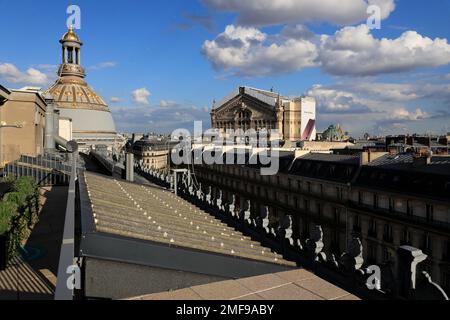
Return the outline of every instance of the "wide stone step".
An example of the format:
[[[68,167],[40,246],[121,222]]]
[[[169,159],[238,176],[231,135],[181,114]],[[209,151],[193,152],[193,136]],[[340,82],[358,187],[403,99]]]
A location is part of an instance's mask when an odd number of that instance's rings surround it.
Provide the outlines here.
[[[129,219],[124,220],[122,219],[120,223],[130,228],[137,228],[151,232],[152,232],[160,228],[159,233],[167,232],[169,236],[176,235],[179,237],[183,237],[186,239],[195,239],[202,241],[227,245],[231,248],[237,247],[244,248],[252,248],[250,249],[260,252],[269,250],[262,247],[259,243],[247,240],[242,237],[238,239],[226,236],[225,233],[216,233],[203,229],[197,230],[192,227],[178,228],[166,222],[162,222],[157,219],[153,219],[152,221],[137,221]],[[96,218],[98,222],[102,222],[117,223],[118,220],[118,216],[113,214],[100,212],[101,213],[96,213]]]
[[[246,252],[241,252],[237,251],[233,252],[220,248],[221,247],[203,246],[202,244],[196,245],[189,243],[188,244],[184,238],[180,240],[176,239],[172,242],[172,239],[164,238],[163,239],[147,234],[135,234],[133,231],[121,229],[122,228],[112,225],[114,224],[109,225],[105,224],[106,225],[100,225],[100,231],[107,233],[111,233],[126,237],[136,238],[138,239],[157,242],[166,244],[170,246],[174,246],[194,249],[208,252],[212,252],[226,255],[231,256],[238,258],[243,258],[276,264],[294,267],[296,266],[296,264],[282,259],[271,257],[266,257],[262,255],[258,255],[250,254]]]

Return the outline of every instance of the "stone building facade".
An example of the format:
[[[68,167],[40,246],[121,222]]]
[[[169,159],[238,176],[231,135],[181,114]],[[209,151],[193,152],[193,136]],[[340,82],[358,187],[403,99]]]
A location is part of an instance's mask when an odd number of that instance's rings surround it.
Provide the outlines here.
[[[17,160],[22,155],[36,156],[44,153],[45,127],[46,122],[45,119],[47,106],[43,96],[39,93],[38,89],[32,88],[25,88],[18,90],[9,90],[1,86],[0,88],[0,167],[2,167],[7,163]]]
[[[169,165],[169,153],[170,141],[153,139],[144,136],[144,138],[135,142],[132,146],[132,152],[135,158],[135,161],[141,164],[145,168],[153,170],[167,170]]]
[[[314,99],[310,97],[300,97],[292,99],[283,97],[276,93],[248,87],[240,87],[220,102],[214,105],[211,114],[211,118],[212,128],[218,130],[223,136],[227,137],[226,130],[241,130],[246,131],[252,129],[256,131],[267,130],[278,130],[281,139],[287,141],[303,141],[314,140],[316,136],[316,103]]]
[[[293,155],[280,160],[281,168],[279,174],[272,176],[261,176],[259,167],[252,165],[208,165],[195,166],[196,177],[204,187],[213,186],[213,195],[222,190],[224,201],[228,203],[235,197],[237,210],[243,210],[246,202],[250,199],[253,218],[257,216],[266,205],[270,210],[271,223],[274,227],[287,215],[292,215],[294,222],[294,234],[305,241],[310,235],[310,231],[317,225],[323,226],[326,246],[323,251],[329,256],[340,257],[346,248],[348,241],[355,237],[359,237],[363,244],[365,261],[383,266],[383,274],[395,278],[398,269],[395,254],[400,246],[407,245],[422,249],[429,257],[420,267],[422,271],[427,271],[435,281],[450,293],[450,161],[445,158],[436,158],[429,162],[417,160],[406,161],[386,155],[379,157],[362,157],[366,160],[372,158],[376,160],[366,164],[360,157],[319,154],[311,154],[295,159]]]

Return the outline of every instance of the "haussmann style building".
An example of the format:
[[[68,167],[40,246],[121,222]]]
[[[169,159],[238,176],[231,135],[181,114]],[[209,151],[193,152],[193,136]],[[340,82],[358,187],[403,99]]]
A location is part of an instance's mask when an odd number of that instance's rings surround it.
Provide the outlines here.
[[[269,131],[274,130],[278,130],[281,139],[287,141],[308,141],[315,140],[316,136],[316,103],[314,98],[310,97],[304,97],[290,98],[284,97],[277,93],[249,87],[240,87],[214,106],[211,114],[212,128],[218,130],[222,135],[226,136],[228,130],[243,130],[244,132],[251,129],[258,131],[265,130]]]

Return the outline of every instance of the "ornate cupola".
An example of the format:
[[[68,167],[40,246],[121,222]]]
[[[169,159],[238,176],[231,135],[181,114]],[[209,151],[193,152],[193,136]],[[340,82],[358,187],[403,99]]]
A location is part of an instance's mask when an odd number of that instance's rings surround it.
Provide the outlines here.
[[[48,89],[46,93],[50,93],[58,104],[60,108],[69,108],[90,109],[110,112],[104,100],[83,80],[86,76],[85,70],[81,65],[81,48],[83,44],[78,36],[71,25],[69,29],[60,40],[62,47],[62,62],[58,71],[58,79],[53,86]]]
[[[49,95],[53,98],[54,104],[60,112],[61,118],[66,119],[71,119],[73,139],[79,143],[81,149],[87,149],[98,144],[112,146],[116,137],[116,131],[114,121],[107,104],[85,81],[86,74],[84,69],[81,64],[81,48],[83,44],[72,26],[71,26],[59,41],[62,46],[62,61],[58,71],[58,78],[55,82],[45,93]]]
[[[70,26],[69,31],[65,33],[60,41],[62,45],[62,63],[59,69],[58,74],[60,76],[76,76],[84,78],[85,76],[85,71],[81,64],[81,47],[83,44],[80,39],[74,31],[73,26]]]

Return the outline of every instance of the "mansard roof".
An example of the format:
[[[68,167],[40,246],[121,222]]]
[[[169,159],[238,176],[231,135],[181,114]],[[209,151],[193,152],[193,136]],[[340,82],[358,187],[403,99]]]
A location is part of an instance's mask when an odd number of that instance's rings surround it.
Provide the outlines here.
[[[359,157],[355,156],[351,156],[328,154],[316,154],[312,153],[296,159],[292,165],[288,173],[294,175],[302,176],[317,179],[329,180],[330,181],[342,183],[350,183],[357,172],[359,165]]]

